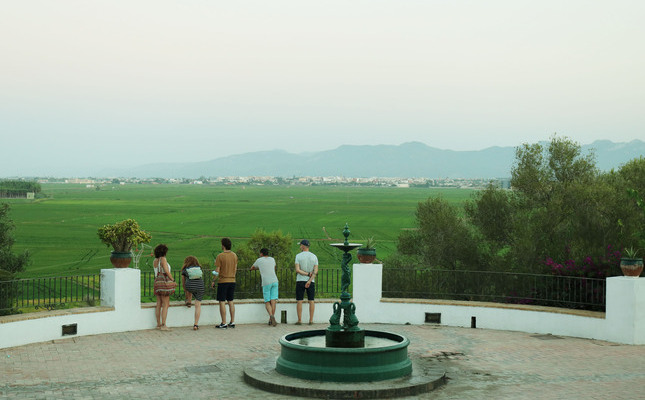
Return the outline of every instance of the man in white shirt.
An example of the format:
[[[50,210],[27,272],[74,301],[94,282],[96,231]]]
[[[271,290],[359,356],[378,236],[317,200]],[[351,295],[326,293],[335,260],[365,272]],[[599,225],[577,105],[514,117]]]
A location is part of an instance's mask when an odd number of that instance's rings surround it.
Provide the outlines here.
[[[260,251],[260,256],[249,269],[252,270],[259,270],[261,275],[263,296],[265,302],[265,306],[270,318],[268,323],[273,326],[277,326],[277,322],[275,318],[276,304],[278,297],[278,279],[276,273],[276,263],[273,257],[269,257],[269,250],[263,247]]]
[[[298,320],[295,325],[302,325],[302,303],[304,299],[304,294],[306,290],[309,304],[309,325],[313,324],[313,320],[315,307],[314,299],[315,295],[315,277],[318,272],[318,260],[315,254],[309,252],[310,243],[306,238],[300,242],[301,253],[297,254],[295,258],[296,284],[297,316]]]

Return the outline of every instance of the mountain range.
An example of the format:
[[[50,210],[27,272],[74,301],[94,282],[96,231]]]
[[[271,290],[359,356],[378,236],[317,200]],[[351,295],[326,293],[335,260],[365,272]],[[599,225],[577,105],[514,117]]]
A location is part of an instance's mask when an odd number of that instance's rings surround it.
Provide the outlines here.
[[[515,159],[515,147],[492,147],[477,151],[458,151],[437,149],[418,142],[410,142],[399,145],[344,145],[332,150],[308,153],[295,154],[280,150],[253,152],[228,156],[201,162],[173,163],[161,163],[149,164],[127,169],[105,171],[100,175],[107,176],[150,178],[191,178],[225,176],[334,176],[357,177],[417,177],[436,178],[499,178],[510,177],[511,169]],[[618,168],[628,161],[645,155],[645,142],[636,139],[628,143],[615,143],[608,140],[600,140],[588,145],[580,145],[583,156],[593,151],[596,157],[596,166],[601,170],[606,171]]]

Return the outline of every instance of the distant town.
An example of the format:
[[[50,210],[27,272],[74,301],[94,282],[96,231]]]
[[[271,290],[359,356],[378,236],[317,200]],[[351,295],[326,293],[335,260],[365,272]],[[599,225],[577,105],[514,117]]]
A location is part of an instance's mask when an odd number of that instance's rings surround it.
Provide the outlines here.
[[[111,185],[142,184],[181,184],[204,185],[254,185],[259,186],[263,185],[308,186],[365,186],[402,188],[417,187],[452,188],[466,188],[470,189],[483,188],[491,183],[501,188],[510,188],[510,178],[483,179],[449,178],[442,179],[377,177],[365,178],[339,177],[313,177],[309,176],[299,177],[247,176],[229,176],[225,177],[202,177],[198,179],[185,179],[151,178],[146,179],[132,178],[76,178],[72,179],[58,178],[43,178],[36,180],[40,183],[62,183],[83,184],[90,188],[99,188]]]

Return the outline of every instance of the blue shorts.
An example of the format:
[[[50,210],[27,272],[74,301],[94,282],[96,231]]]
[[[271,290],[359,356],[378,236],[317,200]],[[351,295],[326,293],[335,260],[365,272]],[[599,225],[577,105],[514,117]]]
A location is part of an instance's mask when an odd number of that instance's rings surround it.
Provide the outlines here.
[[[279,288],[278,282],[276,282],[263,286],[262,287],[263,297],[265,302],[269,302],[271,300],[277,300],[278,298],[278,286]]]

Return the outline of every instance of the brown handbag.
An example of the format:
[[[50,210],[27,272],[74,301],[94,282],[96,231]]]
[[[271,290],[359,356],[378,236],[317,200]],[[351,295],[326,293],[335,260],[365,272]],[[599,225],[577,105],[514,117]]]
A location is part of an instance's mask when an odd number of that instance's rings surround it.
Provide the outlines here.
[[[178,284],[170,278],[163,270],[163,266],[159,265],[160,271],[156,277],[154,283],[154,294],[162,296],[171,295],[175,293],[175,289]]]

